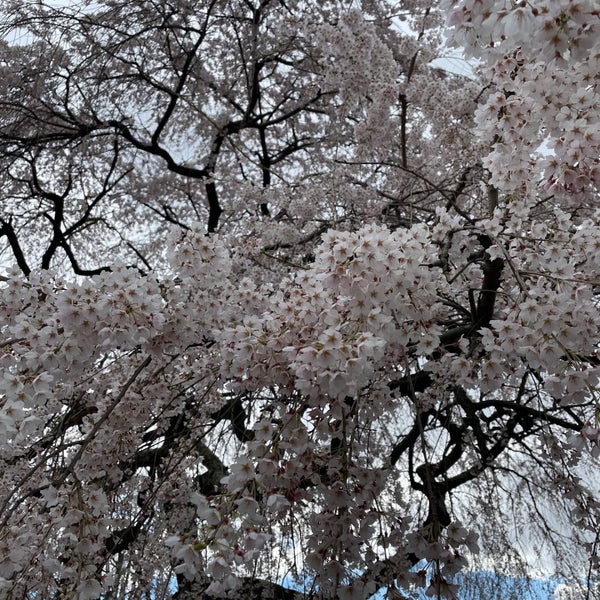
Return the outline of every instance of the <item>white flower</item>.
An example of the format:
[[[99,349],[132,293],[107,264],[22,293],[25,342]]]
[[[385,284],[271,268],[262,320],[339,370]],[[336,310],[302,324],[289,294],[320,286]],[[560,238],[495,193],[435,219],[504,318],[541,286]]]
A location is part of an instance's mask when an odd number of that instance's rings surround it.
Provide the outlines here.
[[[283,496],[279,494],[270,494],[267,500],[267,509],[273,513],[284,513],[291,507],[291,503]]]
[[[77,600],[95,600],[101,596],[103,590],[100,582],[94,579],[86,579],[80,583],[77,589]]]

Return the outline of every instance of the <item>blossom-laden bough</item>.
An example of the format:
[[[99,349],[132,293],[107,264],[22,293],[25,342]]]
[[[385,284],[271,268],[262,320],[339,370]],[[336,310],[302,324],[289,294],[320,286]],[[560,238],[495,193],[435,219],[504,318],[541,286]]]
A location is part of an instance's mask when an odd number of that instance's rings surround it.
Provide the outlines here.
[[[5,268],[0,291],[2,341],[0,395],[0,596],[8,598],[201,598],[230,597],[366,599],[379,592],[401,599],[423,588],[428,596],[457,598],[459,573],[521,552],[520,568],[551,568],[592,592],[598,566],[599,353],[600,225],[598,215],[598,8],[593,1],[491,2],[333,2],[135,1],[52,5],[8,2],[4,27],[3,94],[0,103],[1,228]],[[431,64],[444,49],[440,35],[444,22],[448,39],[478,59],[478,72],[462,78]],[[527,549],[538,548],[539,562],[528,562]]]

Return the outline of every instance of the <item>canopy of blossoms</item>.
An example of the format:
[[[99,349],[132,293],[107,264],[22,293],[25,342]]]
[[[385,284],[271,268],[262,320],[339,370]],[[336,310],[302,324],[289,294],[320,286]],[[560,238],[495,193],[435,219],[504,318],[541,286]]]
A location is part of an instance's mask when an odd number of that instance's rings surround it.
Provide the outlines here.
[[[117,87],[99,109],[91,101],[112,75],[90,83],[56,53],[57,73],[72,73],[71,109],[34,119],[53,104],[49,95],[17,122],[18,85],[6,76],[6,101],[0,103],[0,150],[7,211],[0,216],[5,269],[0,284],[0,598],[246,598],[261,583],[264,597],[365,600],[380,592],[395,600],[424,589],[428,596],[457,598],[457,574],[490,560],[499,564],[523,541],[539,548],[546,565],[591,587],[598,577],[600,414],[600,7],[592,0],[406,2],[406,8],[365,0],[358,9],[329,1],[310,14],[309,3],[230,3],[250,6],[256,22],[226,13],[228,2],[174,2],[168,26],[224,46],[220,67],[187,68],[173,46],[170,49],[181,86],[169,98],[152,136],[141,112],[140,122],[122,116]],[[244,110],[220,32],[234,31],[273,88]],[[116,18],[96,36],[98,56],[120,57],[124,78],[146,77],[161,94],[171,81],[137,57],[136,40],[111,44],[122,33]],[[204,165],[179,162],[176,140],[187,122],[168,130],[180,96],[193,110],[202,93],[213,94],[188,137],[179,138]],[[477,67],[473,80],[456,79],[428,65],[449,43],[459,46]],[[63,49],[86,56],[82,39],[122,2],[98,2],[107,13],[76,13],[80,36]],[[13,31],[29,27],[42,37],[41,15],[11,6]],[[176,195],[192,197],[195,184],[207,193],[205,211],[177,208]],[[89,181],[75,168],[75,156],[96,156]],[[65,168],[72,184],[62,196],[47,190]],[[153,160],[165,160],[174,179],[152,179]],[[85,270],[76,257],[97,256],[102,266]],[[140,0],[126,10],[159,10]],[[223,69],[216,84],[201,69]],[[53,90],[59,96],[71,84],[71,74]],[[19,45],[3,42],[18,57]]]

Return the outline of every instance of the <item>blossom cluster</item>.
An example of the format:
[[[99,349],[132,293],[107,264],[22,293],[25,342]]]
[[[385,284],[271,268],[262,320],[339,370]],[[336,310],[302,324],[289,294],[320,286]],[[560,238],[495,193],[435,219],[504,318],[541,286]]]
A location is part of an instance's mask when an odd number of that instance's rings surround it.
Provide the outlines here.
[[[561,196],[568,194],[571,200],[589,198],[600,185],[600,125],[595,108],[599,101],[597,88],[600,54],[600,12],[596,3],[589,0],[564,1],[550,0],[536,3],[518,2],[446,2],[449,8],[448,22],[453,28],[453,40],[463,45],[476,57],[487,61],[488,67],[486,74],[494,89],[477,111],[477,122],[480,135],[494,146],[483,162],[490,171],[493,185],[510,193],[533,188],[540,176],[544,176],[546,191]]]
[[[389,125],[389,108],[397,99],[400,74],[399,66],[391,50],[377,33],[375,26],[368,22],[361,10],[353,9],[344,13],[334,25],[325,23],[317,29],[316,43],[323,55],[326,62],[324,72],[322,76],[324,89],[335,90],[342,104],[340,113],[351,112],[358,101],[368,96],[369,102],[365,104],[367,116],[363,123],[357,124],[355,133],[359,142],[369,144],[384,135]]]
[[[43,417],[61,408],[57,396],[77,383],[89,367],[104,354],[118,349],[125,352],[146,343],[163,327],[163,303],[157,283],[150,278],[144,278],[119,264],[110,272],[101,274],[81,284],[56,282],[44,274],[24,279],[16,273],[11,274],[0,291],[3,313],[2,330],[7,339],[1,359],[4,370],[0,392],[5,398],[1,411],[4,433],[19,431],[19,436],[7,435],[3,437],[3,444],[9,444],[13,441],[22,443],[43,425]]]
[[[356,232],[330,232],[325,235],[316,260],[311,268],[282,283],[281,289],[272,295],[264,314],[246,317],[242,326],[226,329],[220,336],[225,358],[223,376],[240,378],[246,390],[262,384],[266,376],[285,389],[294,389],[311,398],[327,397],[340,400],[357,394],[374,375],[378,367],[400,359],[410,346],[417,346],[417,353],[426,356],[435,350],[439,332],[434,323],[440,308],[436,295],[440,276],[439,270],[421,268],[427,260],[428,233],[425,228],[416,227],[408,231],[389,232],[381,227],[368,226]]]

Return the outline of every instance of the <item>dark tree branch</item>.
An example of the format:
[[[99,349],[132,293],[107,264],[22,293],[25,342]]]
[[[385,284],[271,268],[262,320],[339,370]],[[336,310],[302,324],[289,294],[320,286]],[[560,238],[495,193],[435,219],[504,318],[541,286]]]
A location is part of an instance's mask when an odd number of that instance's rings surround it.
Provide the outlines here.
[[[234,433],[238,440],[242,442],[251,441],[254,437],[254,432],[246,428],[247,415],[243,406],[241,396],[236,396],[223,407],[211,415],[214,420],[218,422],[222,420],[229,420],[232,425]]]
[[[17,236],[10,219],[6,220],[0,218],[1,227],[0,228],[0,237],[6,236],[18,266],[24,274],[25,276],[29,276],[31,270],[28,265]]]
[[[502,259],[498,258],[491,260],[486,254],[484,259],[482,268],[483,272],[483,280],[477,305],[477,313],[474,317],[474,326],[478,329],[484,327],[488,327],[493,314],[497,292],[500,286],[504,262]],[[486,235],[480,235],[479,240],[485,251],[492,246],[492,240]]]

